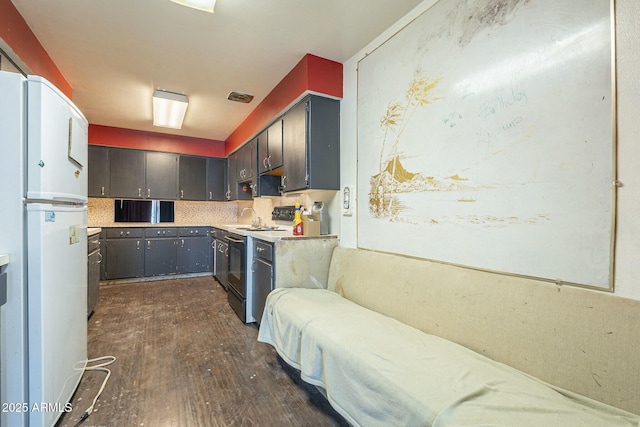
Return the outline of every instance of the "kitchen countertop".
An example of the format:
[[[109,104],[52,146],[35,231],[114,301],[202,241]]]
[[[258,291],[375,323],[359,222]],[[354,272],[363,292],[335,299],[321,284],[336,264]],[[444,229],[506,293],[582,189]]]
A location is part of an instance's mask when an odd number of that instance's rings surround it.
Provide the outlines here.
[[[87,236],[92,236],[101,232],[102,229],[99,227],[88,227],[87,230]]]
[[[292,226],[287,225],[283,226],[278,225],[278,230],[268,230],[260,231],[245,229],[250,227],[250,224],[238,223],[231,224],[215,224],[210,226],[240,235],[247,236],[270,242],[274,242],[282,240],[328,239],[337,239],[339,236],[330,234],[329,235],[311,236],[307,235],[299,236],[292,235]],[[176,225],[168,224],[143,224],[142,227],[195,227],[195,225]],[[103,229],[100,227],[87,227],[87,235],[91,236],[98,233]],[[135,223],[135,225],[119,225],[116,227],[130,227],[137,228],[142,226]],[[204,227],[210,227],[207,225],[198,225]]]
[[[317,239],[337,239],[338,235],[329,235],[311,236],[307,235],[299,236],[294,236],[292,233],[292,226],[277,226],[279,230],[271,230],[259,231],[242,229],[251,226],[248,224],[240,224],[236,223],[234,224],[219,224],[213,225],[213,227],[244,236],[248,236],[270,242],[275,242],[281,240],[294,240]]]

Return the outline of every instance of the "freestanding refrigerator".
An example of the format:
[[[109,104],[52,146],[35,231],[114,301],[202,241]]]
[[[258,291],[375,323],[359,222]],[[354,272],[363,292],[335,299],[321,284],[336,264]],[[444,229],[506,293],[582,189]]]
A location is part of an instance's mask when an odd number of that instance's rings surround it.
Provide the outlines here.
[[[16,73],[0,72],[0,255],[7,255],[9,260],[6,270],[6,303],[0,307],[0,396],[2,407],[0,422],[1,426],[53,426],[62,413],[70,409],[68,403],[83,373],[87,358],[87,241],[86,234],[87,212],[87,139],[88,123],[79,110],[51,83],[40,77],[25,77]]]

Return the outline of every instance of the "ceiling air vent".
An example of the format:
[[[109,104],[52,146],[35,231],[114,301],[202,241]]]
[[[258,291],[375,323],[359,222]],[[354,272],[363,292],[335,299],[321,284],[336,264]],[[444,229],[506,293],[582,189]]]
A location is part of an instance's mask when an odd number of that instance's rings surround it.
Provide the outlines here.
[[[252,95],[233,91],[229,93],[227,99],[232,101],[244,103],[249,103],[255,97]]]

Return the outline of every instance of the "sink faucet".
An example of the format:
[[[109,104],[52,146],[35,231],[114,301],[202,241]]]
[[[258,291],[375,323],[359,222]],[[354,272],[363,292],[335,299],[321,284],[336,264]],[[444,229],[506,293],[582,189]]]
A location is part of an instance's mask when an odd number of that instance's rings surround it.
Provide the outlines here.
[[[240,216],[243,216],[246,211],[248,210],[252,211],[253,215],[252,223],[252,227],[256,228],[260,228],[261,226],[261,218],[256,216],[256,213],[253,207],[245,207],[241,212]]]

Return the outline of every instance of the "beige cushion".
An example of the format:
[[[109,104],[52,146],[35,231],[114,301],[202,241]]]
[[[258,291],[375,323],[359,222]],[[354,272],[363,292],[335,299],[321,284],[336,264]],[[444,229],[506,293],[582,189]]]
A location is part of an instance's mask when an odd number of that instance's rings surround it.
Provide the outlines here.
[[[423,260],[357,249],[338,247],[334,252],[329,273],[328,288],[359,304],[427,332],[447,339],[555,385],[640,415],[640,301],[620,298],[608,293],[552,284],[545,282],[474,270]]]

